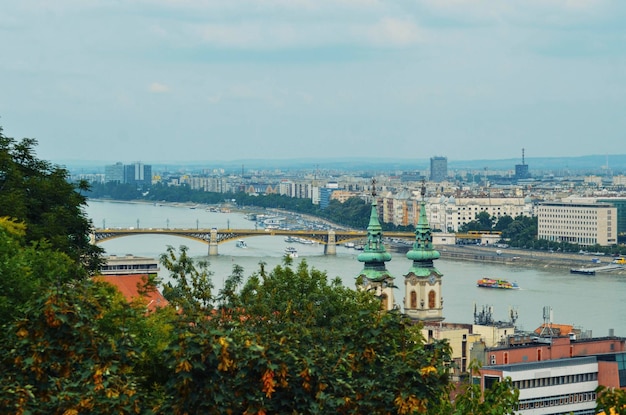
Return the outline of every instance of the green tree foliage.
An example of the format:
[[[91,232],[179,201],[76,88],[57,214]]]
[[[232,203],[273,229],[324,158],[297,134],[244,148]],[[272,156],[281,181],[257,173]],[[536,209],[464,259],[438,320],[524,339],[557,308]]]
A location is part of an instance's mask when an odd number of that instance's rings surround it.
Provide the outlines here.
[[[6,327],[7,332],[6,341],[0,344],[0,369],[3,379],[0,385],[0,405],[7,413],[22,414],[32,414],[131,413],[138,413],[145,395],[139,393],[137,379],[133,371],[141,353],[126,326],[118,326],[114,333],[99,330],[103,317],[107,313],[96,285],[86,281],[70,286],[59,287],[33,304],[24,317]],[[127,320],[135,320],[137,315],[128,315]]]
[[[22,315],[45,290],[52,286],[58,286],[70,280],[77,271],[78,266],[66,254],[57,251],[46,241],[26,243],[25,238],[26,226],[8,218],[0,218],[0,326],[13,320]],[[0,332],[0,342],[3,336],[4,332]]]
[[[160,263],[170,272],[169,281],[164,284],[163,295],[174,307],[183,309],[187,315],[195,316],[201,312],[204,316],[211,309],[215,298],[212,292],[214,286],[211,279],[212,273],[208,268],[209,263],[206,261],[196,261],[192,258],[188,256],[188,248],[182,245],[177,253],[172,246],[167,246],[167,253],[160,255]]]
[[[93,272],[99,268],[101,249],[90,243],[89,238],[91,223],[82,209],[86,203],[85,193],[88,189],[87,182],[70,183],[68,170],[37,158],[34,151],[37,141],[27,137],[20,141],[4,136],[0,126],[0,202],[0,216],[13,218],[26,224],[26,230],[24,238],[27,243],[34,242],[47,241],[52,248],[66,254],[77,263],[82,263],[87,271]]]
[[[522,247],[532,247],[533,243],[537,240],[538,230],[538,219],[535,217],[529,217],[521,215],[515,218],[502,232],[502,237],[510,241],[511,246]]]
[[[609,388],[601,386],[597,388],[597,397],[596,401],[597,405],[596,409],[599,413],[609,415],[621,415],[626,414],[626,391],[616,388]]]
[[[438,415],[514,415],[517,407],[519,395],[519,391],[513,387],[511,378],[506,378],[502,380],[494,383],[489,388],[482,392],[479,383],[466,383],[460,386],[460,390],[454,391],[455,399],[446,399],[446,395],[441,395],[442,400],[432,407],[428,414]],[[476,361],[472,361],[469,366],[470,375],[479,375],[480,364]]]
[[[178,339],[167,353],[170,371],[163,395],[169,398],[163,400],[160,410],[169,413],[312,413],[416,413],[425,411],[429,403],[437,401],[448,383],[449,349],[445,342],[425,345],[417,327],[396,312],[380,312],[380,302],[370,294],[342,287],[338,278],[329,282],[325,273],[309,268],[304,260],[294,270],[287,263],[267,273],[264,266],[244,284],[239,292],[235,289],[241,281],[240,270],[234,269],[224,291],[219,294],[221,306],[207,317],[197,319],[191,327],[188,318],[181,317]]]

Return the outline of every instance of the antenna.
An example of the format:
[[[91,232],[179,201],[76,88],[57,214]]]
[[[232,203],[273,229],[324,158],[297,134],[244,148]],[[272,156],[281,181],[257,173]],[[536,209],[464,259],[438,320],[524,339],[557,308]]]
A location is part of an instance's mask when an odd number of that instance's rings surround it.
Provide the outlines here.
[[[552,307],[548,306],[544,306],[543,309],[543,319],[544,321],[540,336],[542,336],[547,332],[550,338],[551,337],[553,336],[552,324],[553,316],[553,312]]]
[[[526,149],[522,148],[522,165],[526,164],[525,163],[525,150]]]

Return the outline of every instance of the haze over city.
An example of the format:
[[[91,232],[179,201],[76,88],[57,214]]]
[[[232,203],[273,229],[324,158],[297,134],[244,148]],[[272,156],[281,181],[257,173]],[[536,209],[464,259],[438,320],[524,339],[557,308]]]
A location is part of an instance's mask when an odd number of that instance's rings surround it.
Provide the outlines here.
[[[451,160],[518,158],[525,147],[529,157],[545,157],[622,154],[626,123],[626,3],[618,1],[554,0],[494,1],[432,0],[392,1],[361,0],[147,1],[124,2],[59,0],[54,2],[28,0],[4,3],[0,21],[0,124],[8,137],[38,139],[37,156],[56,162],[79,160],[110,161],[120,160],[173,161],[350,157],[422,158],[440,154]]]

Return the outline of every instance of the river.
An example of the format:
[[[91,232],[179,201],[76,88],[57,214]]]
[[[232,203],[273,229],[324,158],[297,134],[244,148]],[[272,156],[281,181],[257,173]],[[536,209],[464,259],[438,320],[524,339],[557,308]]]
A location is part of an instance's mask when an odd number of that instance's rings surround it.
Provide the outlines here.
[[[516,325],[523,330],[533,330],[543,323],[543,307],[548,306],[553,309],[554,324],[571,324],[584,331],[592,331],[594,336],[606,336],[612,328],[617,336],[626,336],[626,276],[599,272],[595,276],[573,275],[566,270],[529,268],[506,265],[438,259],[435,263],[436,268],[444,274],[443,280],[444,316],[447,322],[472,323],[475,304],[479,310],[484,306],[492,306],[495,320],[508,320],[509,309],[515,309],[519,316]],[[192,257],[209,260],[214,283],[219,289],[235,264],[243,267],[246,276],[258,271],[260,262],[266,262],[266,269],[270,269],[282,263],[282,255],[287,244],[281,236],[263,236],[246,238],[248,249],[237,248],[234,241],[219,245],[219,256],[208,257],[208,244],[172,236],[138,235],[116,239],[100,243],[108,255],[130,254],[157,258],[169,246],[187,246]],[[161,205],[90,200],[86,212],[96,227],[123,228],[211,228],[254,229],[254,222],[247,220],[242,213],[234,212],[227,213],[209,212],[200,207],[194,209],[185,206]],[[338,245],[336,256],[324,256],[322,245],[288,244],[297,247],[299,255],[294,261],[295,265],[304,260],[311,266],[326,272],[329,278],[340,277],[346,286],[354,287],[354,279],[364,265],[356,260],[359,251]],[[392,252],[392,259],[386,266],[396,280],[396,303],[401,304],[404,296],[404,276],[411,264],[404,254]],[[515,281],[521,286],[520,290],[495,290],[476,287],[476,281],[484,276]],[[167,279],[167,271],[161,269],[161,276]]]

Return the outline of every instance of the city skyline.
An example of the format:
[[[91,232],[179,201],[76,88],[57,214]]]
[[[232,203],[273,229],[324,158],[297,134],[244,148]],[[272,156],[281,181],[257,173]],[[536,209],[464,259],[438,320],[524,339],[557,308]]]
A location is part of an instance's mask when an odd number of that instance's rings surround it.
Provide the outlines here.
[[[315,1],[222,1],[172,2],[168,0],[118,3],[63,0],[49,4],[28,0],[5,5],[0,21],[0,51],[5,58],[0,66],[0,123],[7,137],[38,139],[37,156],[56,162],[95,160],[108,161],[144,160],[152,163],[203,160],[364,158],[423,159],[442,154],[450,160],[521,159],[521,149],[526,148],[526,158],[626,154],[622,149],[626,120],[621,113],[626,106],[626,25],[626,4],[615,1],[564,0],[491,2],[484,0],[417,0],[410,2],[365,0]]]

